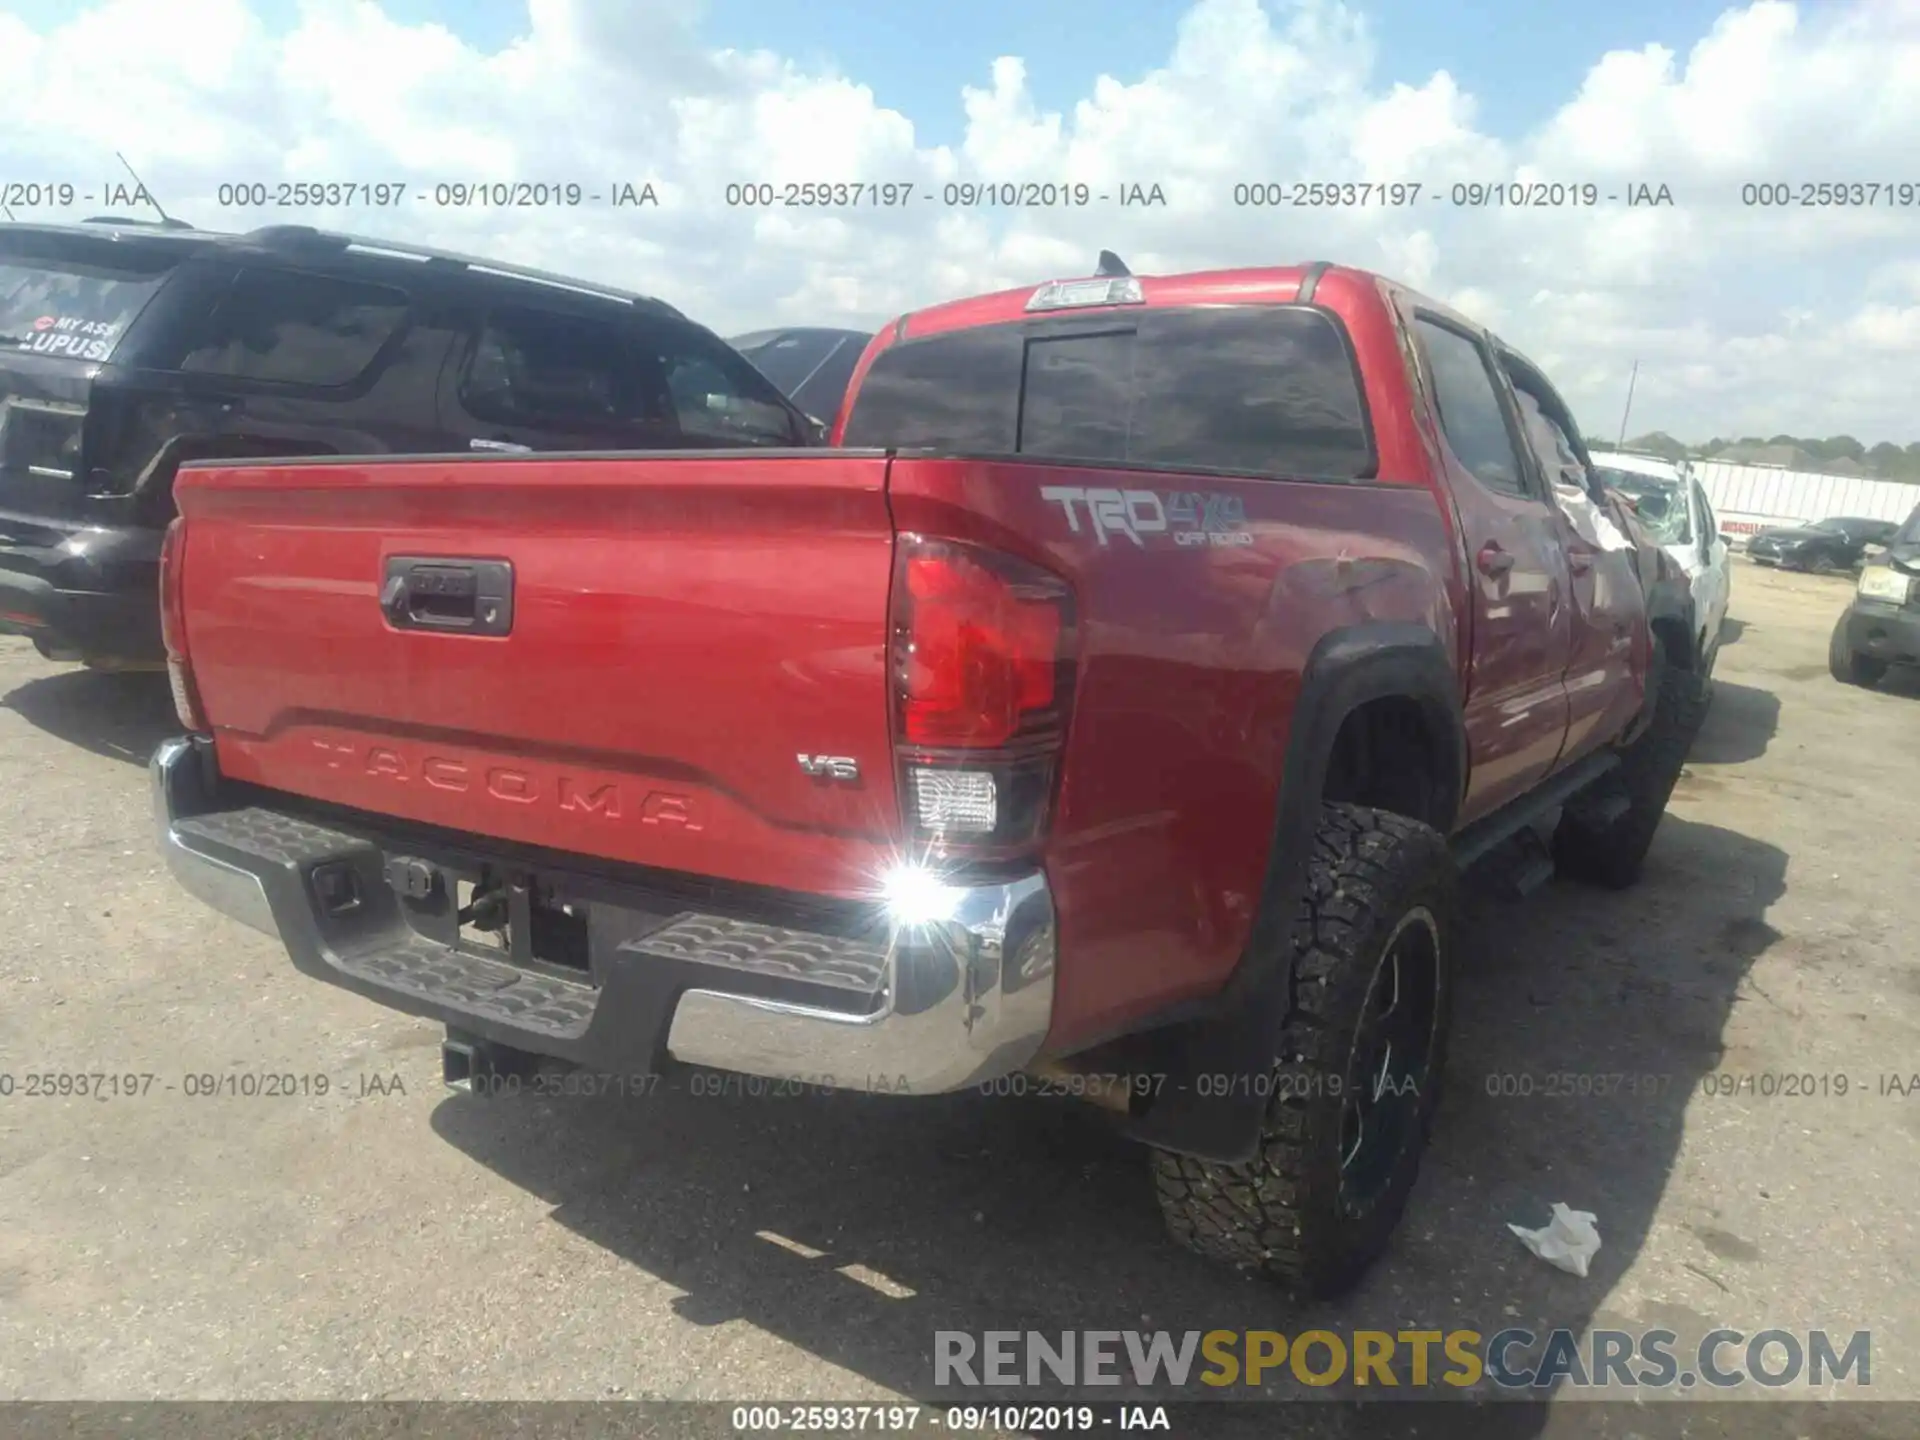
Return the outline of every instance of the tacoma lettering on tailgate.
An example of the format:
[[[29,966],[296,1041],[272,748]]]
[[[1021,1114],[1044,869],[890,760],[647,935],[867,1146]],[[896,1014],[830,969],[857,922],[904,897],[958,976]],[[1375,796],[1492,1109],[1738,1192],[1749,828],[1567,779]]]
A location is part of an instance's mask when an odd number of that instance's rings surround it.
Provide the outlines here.
[[[417,780],[434,789],[459,793],[481,793],[499,801],[521,805],[552,805],[560,810],[616,820],[635,813],[642,824],[672,826],[694,832],[705,827],[696,798],[680,792],[628,789],[616,781],[582,780],[563,772],[545,772],[500,765],[475,764],[442,755],[426,754],[411,759],[390,745],[360,746],[316,738],[311,742],[329,770],[348,771],[401,783]]]

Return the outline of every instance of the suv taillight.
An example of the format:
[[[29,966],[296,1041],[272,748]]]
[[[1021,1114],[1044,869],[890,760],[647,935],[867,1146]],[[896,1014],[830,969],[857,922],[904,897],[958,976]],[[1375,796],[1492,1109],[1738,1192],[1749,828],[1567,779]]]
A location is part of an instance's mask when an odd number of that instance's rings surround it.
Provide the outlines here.
[[[1072,591],[1062,579],[1024,561],[976,546],[903,534],[899,539],[892,596],[890,675],[903,814],[917,851],[1001,854],[1027,846],[1044,832],[1067,726],[1077,647]]]
[[[159,562],[160,607],[162,636],[167,656],[169,679],[178,718],[189,731],[203,732],[207,729],[197,695],[187,651],[183,593],[183,565],[186,537],[184,516],[171,521],[164,535]]]

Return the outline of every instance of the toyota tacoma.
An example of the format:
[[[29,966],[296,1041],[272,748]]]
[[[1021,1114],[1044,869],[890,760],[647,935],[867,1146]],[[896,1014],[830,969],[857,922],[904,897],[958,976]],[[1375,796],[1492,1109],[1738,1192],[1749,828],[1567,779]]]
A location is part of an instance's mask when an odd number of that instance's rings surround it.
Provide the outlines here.
[[[1493,847],[1552,830],[1532,862],[1611,887],[1634,880],[1679,772],[1702,695],[1686,579],[1592,477],[1576,421],[1537,367],[1468,318],[1369,272],[1326,264],[1140,277],[1106,254],[1098,274],[908,313],[873,337],[824,446],[781,451],[386,457],[183,464],[160,568],[165,649],[184,734],[151,763],[160,844],[192,894],[284,943],[299,971],[447,1026],[446,1077],[468,1087],[536,1062],[651,1075],[682,1064],[844,1089],[925,1095],[1043,1076],[1121,1077],[1085,1087],[1148,1148],[1170,1232],[1190,1248],[1320,1295],[1343,1290],[1384,1250],[1413,1183],[1441,1078],[1458,947],[1455,872]]]

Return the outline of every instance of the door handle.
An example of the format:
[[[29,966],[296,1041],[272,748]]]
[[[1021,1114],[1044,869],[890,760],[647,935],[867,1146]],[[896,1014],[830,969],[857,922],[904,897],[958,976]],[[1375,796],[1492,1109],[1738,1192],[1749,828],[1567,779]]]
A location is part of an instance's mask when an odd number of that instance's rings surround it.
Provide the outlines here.
[[[1490,541],[1482,547],[1477,556],[1477,565],[1483,574],[1495,578],[1502,577],[1514,567],[1514,557],[1495,542]]]
[[[480,438],[474,438],[469,441],[470,450],[500,453],[531,453],[532,447],[513,442]]]
[[[1569,567],[1573,574],[1585,574],[1591,570],[1594,562],[1594,552],[1590,549],[1582,547],[1571,549],[1567,552]]]
[[[394,556],[387,559],[378,603],[394,629],[450,631],[472,635],[502,636],[510,633],[513,615],[513,574],[510,562]]]

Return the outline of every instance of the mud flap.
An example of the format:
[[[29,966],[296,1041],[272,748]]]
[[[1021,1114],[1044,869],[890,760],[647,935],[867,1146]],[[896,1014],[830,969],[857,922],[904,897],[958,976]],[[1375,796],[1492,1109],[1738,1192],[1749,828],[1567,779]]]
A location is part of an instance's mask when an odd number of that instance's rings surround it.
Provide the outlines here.
[[[1276,1056],[1277,1029],[1274,1018],[1285,1013],[1290,966],[1273,966],[1260,987],[1246,996],[1244,1003],[1226,1014],[1181,1023],[1156,1036],[1162,1081],[1152,1105],[1123,1124],[1124,1134],[1160,1150],[1226,1164],[1247,1163],[1257,1155]]]

